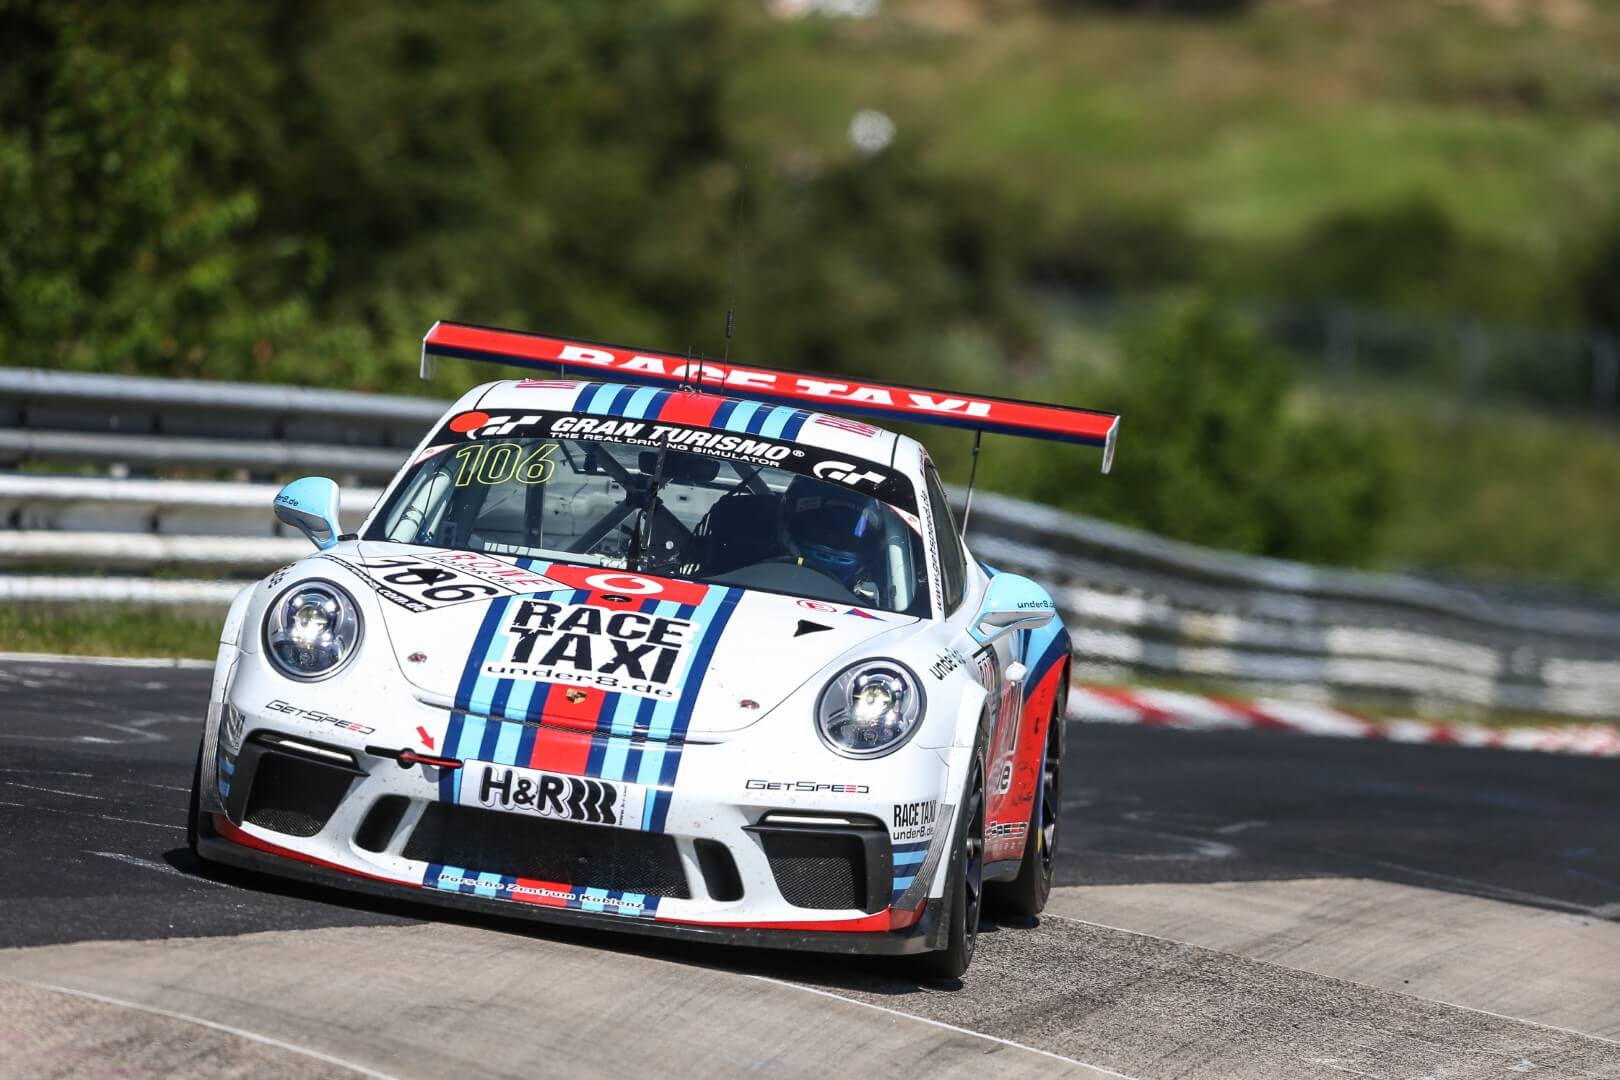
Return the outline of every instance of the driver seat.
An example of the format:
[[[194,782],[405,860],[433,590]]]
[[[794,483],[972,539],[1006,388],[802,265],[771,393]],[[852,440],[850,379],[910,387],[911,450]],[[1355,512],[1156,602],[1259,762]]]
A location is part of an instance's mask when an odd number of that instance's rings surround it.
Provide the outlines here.
[[[732,492],[716,501],[694,531],[693,572],[700,576],[718,575],[788,554],[777,532],[780,495],[749,492]]]

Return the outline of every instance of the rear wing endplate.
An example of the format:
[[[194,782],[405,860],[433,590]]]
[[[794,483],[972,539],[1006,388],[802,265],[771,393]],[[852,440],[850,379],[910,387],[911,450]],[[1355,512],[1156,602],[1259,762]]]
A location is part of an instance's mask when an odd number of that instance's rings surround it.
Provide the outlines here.
[[[443,321],[435,323],[423,339],[421,377],[430,378],[435,357],[468,359],[579,377],[603,377],[618,381],[667,387],[685,386],[746,399],[888,421],[918,423],[1095,446],[1103,449],[1102,472],[1111,470],[1119,423],[1117,414],[996,397],[979,396],[899,384],[852,380],[791,370],[746,365],[704,356],[685,357],[600,343]]]

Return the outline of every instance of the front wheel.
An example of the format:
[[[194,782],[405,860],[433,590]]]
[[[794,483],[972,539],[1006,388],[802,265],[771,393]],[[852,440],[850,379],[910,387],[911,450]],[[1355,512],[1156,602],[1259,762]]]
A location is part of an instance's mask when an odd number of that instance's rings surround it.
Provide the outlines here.
[[[944,897],[947,934],[945,948],[916,957],[919,975],[931,979],[959,979],[970,966],[975,950],[984,891],[983,872],[985,809],[984,773],[984,749],[982,739],[973,759],[952,848],[952,858]]]
[[[1029,821],[1024,854],[1017,877],[1009,882],[986,885],[987,897],[996,911],[1018,917],[1034,917],[1042,911],[1048,899],[1052,884],[1062,804],[1062,764],[1066,709],[1067,679],[1060,684],[1048,722],[1042,758],[1042,774]]]

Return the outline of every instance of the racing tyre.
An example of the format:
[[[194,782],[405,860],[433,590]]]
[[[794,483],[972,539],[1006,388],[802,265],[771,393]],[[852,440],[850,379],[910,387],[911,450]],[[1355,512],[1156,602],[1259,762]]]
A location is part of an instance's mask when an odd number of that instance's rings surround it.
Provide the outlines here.
[[[200,798],[203,754],[205,739],[199,743],[192,781],[187,820],[187,838],[188,846],[200,867],[206,868],[212,864],[199,851],[199,831],[205,827],[201,819]]]
[[[983,865],[985,818],[984,744],[982,737],[975,753],[952,846],[952,855],[944,899],[945,904],[946,946],[942,949],[916,957],[917,972],[921,977],[931,979],[960,979],[971,963],[975,949],[983,898]]]
[[[1066,675],[1062,681],[1048,722],[1042,761],[1042,775],[1033,805],[1024,854],[1017,877],[1009,882],[986,884],[986,897],[996,912],[1015,916],[1034,917],[1043,910],[1051,890],[1062,804],[1062,762],[1068,685]]]

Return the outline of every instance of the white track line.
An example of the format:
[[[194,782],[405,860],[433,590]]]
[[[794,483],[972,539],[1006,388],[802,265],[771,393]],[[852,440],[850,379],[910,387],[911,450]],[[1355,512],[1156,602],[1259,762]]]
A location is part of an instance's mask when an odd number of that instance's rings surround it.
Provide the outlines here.
[[[85,812],[0,800],[0,806],[6,806],[67,815],[93,818],[99,820],[138,824],[185,832],[185,827],[169,823],[163,823],[120,817],[113,815],[94,814]]]
[[[147,668],[206,669],[213,667],[213,661],[193,658],[149,658],[86,656],[66,654],[15,652],[0,652],[0,662],[62,663]]]
[[[945,1022],[839,994],[828,990],[757,974],[740,973],[745,977],[863,1007],[891,1015],[921,1022],[932,1026],[1029,1052],[1079,1067],[1096,1071],[1121,1080],[1138,1080],[1136,1078],[1105,1067],[1071,1058],[1036,1047],[965,1028]]]
[[[1190,947],[1219,955],[1232,957],[1266,967],[1276,967],[1334,981],[1441,1005],[1467,1012],[1475,1013],[1620,1047],[1620,1040],[1547,1023],[1456,1003],[1448,1000],[1377,986],[1275,962],[1257,959],[1243,955],[1141,931],[1049,912],[1040,913],[1039,919],[1050,918],[1065,922],[1127,934],[1184,948]]]
[[[166,863],[157,862],[140,858],[120,852],[89,851],[88,854],[111,859],[142,868],[181,878],[189,882],[205,884],[217,887],[231,888],[225,883],[186,873]]]
[[[54,984],[17,980],[25,985],[70,996],[91,1000],[205,1027],[343,1068],[364,1076],[385,1080],[398,1080],[397,1077],[303,1046],[258,1033],[183,1013]]]

